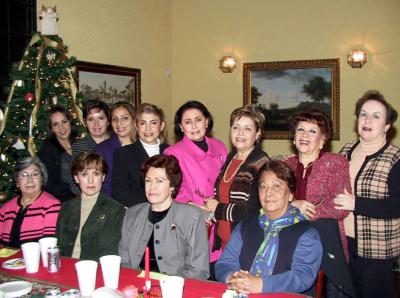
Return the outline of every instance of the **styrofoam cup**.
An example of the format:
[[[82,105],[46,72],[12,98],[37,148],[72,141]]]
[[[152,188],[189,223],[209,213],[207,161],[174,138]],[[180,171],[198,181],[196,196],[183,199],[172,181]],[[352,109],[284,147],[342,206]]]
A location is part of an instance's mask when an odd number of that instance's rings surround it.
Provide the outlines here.
[[[57,246],[57,238],[53,237],[44,237],[46,238],[41,238],[39,241],[42,263],[44,267],[48,267],[47,256],[47,250],[49,247],[53,247]]]
[[[25,268],[27,273],[34,273],[38,272],[39,268],[40,256],[40,250],[39,243],[37,242],[29,242],[21,245],[21,247],[25,264]]]
[[[184,278],[177,276],[168,276],[166,277],[165,277],[160,280],[160,284],[163,298],[182,298],[183,294]]]
[[[117,255],[105,255],[107,256],[100,257],[100,261],[102,272],[104,283],[105,286],[113,289],[117,289],[118,288],[119,280],[121,257]]]
[[[85,260],[83,261],[78,261],[75,265],[77,273],[80,291],[81,292],[81,296],[86,297],[90,297],[94,291],[95,290],[97,270],[98,264],[96,261],[89,260]]]

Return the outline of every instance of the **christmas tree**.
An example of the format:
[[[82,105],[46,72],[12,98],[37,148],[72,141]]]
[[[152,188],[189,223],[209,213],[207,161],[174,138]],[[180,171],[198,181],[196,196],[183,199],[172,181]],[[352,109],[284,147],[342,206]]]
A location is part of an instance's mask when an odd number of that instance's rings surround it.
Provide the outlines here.
[[[12,175],[16,160],[22,157],[36,155],[47,136],[46,132],[47,122],[47,111],[56,105],[65,106],[73,116],[80,132],[84,132],[84,127],[81,109],[85,98],[78,91],[70,68],[76,62],[75,58],[66,56],[67,50],[57,32],[54,26],[57,19],[54,18],[55,8],[42,8],[42,14],[49,12],[53,15],[50,25],[43,22],[49,22],[49,18],[42,20],[42,33],[35,34],[28,45],[20,62],[13,70],[11,76],[12,81],[7,100],[0,113],[0,201],[11,199],[15,192]]]

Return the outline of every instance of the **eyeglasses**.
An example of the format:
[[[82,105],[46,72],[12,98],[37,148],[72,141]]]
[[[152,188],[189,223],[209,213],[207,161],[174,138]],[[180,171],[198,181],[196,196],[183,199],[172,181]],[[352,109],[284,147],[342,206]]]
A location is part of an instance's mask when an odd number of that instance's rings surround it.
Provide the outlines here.
[[[35,179],[40,179],[41,177],[41,173],[37,171],[30,173],[26,172],[22,172],[18,174],[18,178],[21,179],[22,179],[26,180],[30,178]]]

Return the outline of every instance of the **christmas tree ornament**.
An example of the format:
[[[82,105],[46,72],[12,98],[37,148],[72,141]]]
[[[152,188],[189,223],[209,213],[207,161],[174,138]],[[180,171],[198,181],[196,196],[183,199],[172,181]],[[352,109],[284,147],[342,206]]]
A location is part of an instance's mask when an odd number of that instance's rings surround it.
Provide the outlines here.
[[[7,200],[15,196],[14,184],[11,178],[13,170],[13,166],[18,158],[26,156],[35,156],[41,148],[46,137],[46,119],[49,107],[55,104],[60,105],[73,111],[79,134],[85,132],[81,108],[85,102],[85,98],[76,87],[70,68],[75,63],[75,59],[68,58],[62,39],[58,35],[56,26],[57,20],[57,14],[55,8],[48,8],[44,7],[40,13],[42,21],[42,34],[38,33],[34,34],[29,42],[17,69],[13,70],[12,76],[19,79],[13,81],[4,106],[0,112],[0,198],[5,194]],[[26,88],[21,94],[21,87]],[[21,96],[25,101],[20,101]]]
[[[24,95],[24,100],[27,102],[31,102],[33,101],[35,97],[33,93],[29,92]]]
[[[56,56],[56,54],[51,52],[48,52],[46,56],[47,61],[49,66],[53,64]]]
[[[58,30],[57,25],[58,17],[56,9],[56,6],[52,7],[45,7],[43,4],[42,6],[39,18],[41,21],[41,34],[44,35],[58,35]]]
[[[24,81],[22,80],[16,80],[15,83],[15,85],[19,87],[23,87],[24,85]]]
[[[6,193],[2,192],[0,192],[0,202],[4,202],[5,201],[7,197]]]
[[[16,143],[13,144],[15,145],[11,146],[18,150],[22,150],[25,149],[25,146],[21,138],[18,138]]]

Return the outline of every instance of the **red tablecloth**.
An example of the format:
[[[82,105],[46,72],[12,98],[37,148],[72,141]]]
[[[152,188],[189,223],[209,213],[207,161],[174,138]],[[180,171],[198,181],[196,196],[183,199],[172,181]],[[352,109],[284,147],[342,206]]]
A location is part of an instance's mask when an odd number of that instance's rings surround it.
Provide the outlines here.
[[[25,270],[14,270],[6,269],[1,266],[0,271],[1,272],[11,276],[19,278],[57,286],[65,290],[71,288],[79,288],[77,276],[74,264],[79,260],[75,259],[62,257],[61,271],[57,273],[49,273],[46,268],[45,268],[40,265],[39,272],[32,274],[25,273]],[[220,298],[226,289],[226,285],[216,282],[189,279],[185,279],[184,292],[183,294],[184,298]],[[121,289],[128,285],[135,285],[138,289],[142,289],[144,285],[144,279],[136,276],[140,273],[139,271],[126,268],[121,268],[119,284],[119,289]],[[256,298],[266,297],[283,298],[304,297],[304,295],[291,294],[285,293],[279,293],[275,294],[253,295],[249,296]],[[96,287],[97,288],[104,286],[100,264],[97,272]],[[12,258],[21,257],[21,252],[18,252],[17,254],[7,258],[0,258],[0,263]],[[159,284],[158,280],[152,280],[152,284]]]

